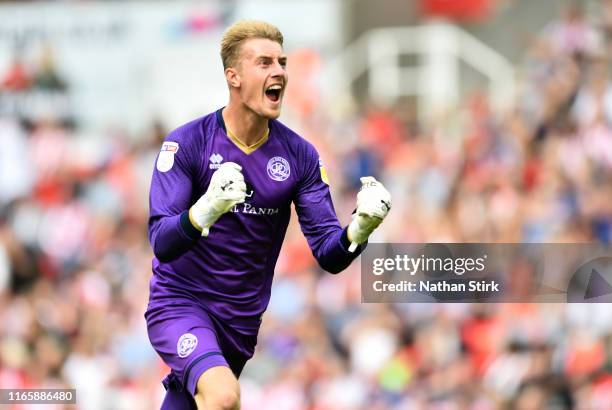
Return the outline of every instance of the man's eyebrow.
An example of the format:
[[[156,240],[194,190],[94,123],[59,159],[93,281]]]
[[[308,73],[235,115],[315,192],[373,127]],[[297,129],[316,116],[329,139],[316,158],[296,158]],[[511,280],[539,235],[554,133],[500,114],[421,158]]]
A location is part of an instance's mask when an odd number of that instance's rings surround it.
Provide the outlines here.
[[[256,57],[256,60],[262,61],[267,60],[272,60],[275,58],[271,55],[260,55]],[[285,61],[287,60],[287,56],[285,55],[281,55],[277,57],[279,61]]]

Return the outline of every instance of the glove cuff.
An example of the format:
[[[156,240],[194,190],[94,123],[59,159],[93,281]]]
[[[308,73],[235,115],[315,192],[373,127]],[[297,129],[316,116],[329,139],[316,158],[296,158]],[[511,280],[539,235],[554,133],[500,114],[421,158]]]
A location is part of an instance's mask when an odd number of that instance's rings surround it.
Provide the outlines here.
[[[191,223],[197,230],[201,231],[201,236],[208,236],[209,229],[217,220],[221,215],[221,213],[216,212],[206,197],[205,195],[189,209],[189,219]]]
[[[202,232],[203,228],[196,220],[194,216],[193,215],[193,211],[194,207],[191,207],[188,212],[188,217],[189,221],[192,226],[193,227],[200,232]]]
[[[361,227],[358,221],[358,217],[355,217],[347,227],[347,236],[348,240],[352,243],[362,244],[362,243],[366,242],[371,232],[368,232]]]

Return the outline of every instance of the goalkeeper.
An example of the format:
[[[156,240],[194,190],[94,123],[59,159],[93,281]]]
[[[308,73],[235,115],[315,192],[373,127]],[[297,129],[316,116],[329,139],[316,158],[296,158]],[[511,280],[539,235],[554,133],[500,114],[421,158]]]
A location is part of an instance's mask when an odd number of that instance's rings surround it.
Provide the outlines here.
[[[346,268],[360,252],[368,237],[386,216],[391,206],[389,192],[371,176],[362,178],[362,188],[357,196],[357,208],[349,227],[342,229],[335,214],[325,173],[316,150],[312,145],[277,120],[287,83],[286,57],[282,49],[283,37],[276,27],[263,22],[245,21],[231,26],[222,37],[221,54],[230,100],[226,107],[179,127],[167,136],[158,155],[150,189],[149,237],[154,253],[149,303],[145,314],[151,344],[172,371],[163,382],[167,392],[161,409],[238,409],[240,405],[238,378],[246,361],[253,356],[262,316],[269,302],[274,269],[290,218],[290,203],[294,203],[302,230],[320,267],[335,274]]]

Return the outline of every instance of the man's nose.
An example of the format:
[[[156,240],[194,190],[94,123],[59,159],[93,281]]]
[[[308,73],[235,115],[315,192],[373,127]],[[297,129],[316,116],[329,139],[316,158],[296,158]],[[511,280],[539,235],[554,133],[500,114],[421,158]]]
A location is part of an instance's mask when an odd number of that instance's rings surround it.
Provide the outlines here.
[[[284,76],[285,70],[283,66],[278,62],[275,62],[273,65],[273,70],[272,75],[275,77]]]

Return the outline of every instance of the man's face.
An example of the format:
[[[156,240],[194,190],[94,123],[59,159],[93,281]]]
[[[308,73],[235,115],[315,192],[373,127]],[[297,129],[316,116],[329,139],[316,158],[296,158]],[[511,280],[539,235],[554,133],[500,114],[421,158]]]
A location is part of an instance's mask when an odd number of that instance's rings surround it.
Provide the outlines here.
[[[283,52],[281,45],[274,41],[267,39],[249,39],[242,44],[240,52],[240,59],[236,69],[235,79],[242,103],[260,116],[276,120],[280,114],[282,100],[288,79],[286,68],[287,57]]]

